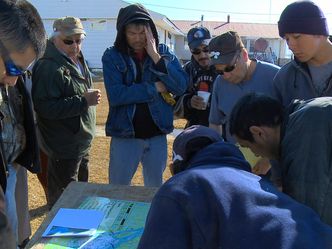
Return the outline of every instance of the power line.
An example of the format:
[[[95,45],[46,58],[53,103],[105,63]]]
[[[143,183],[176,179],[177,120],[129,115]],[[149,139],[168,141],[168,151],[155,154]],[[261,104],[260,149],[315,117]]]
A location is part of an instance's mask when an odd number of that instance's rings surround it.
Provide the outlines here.
[[[281,14],[266,13],[262,13],[244,12],[229,12],[213,10],[199,9],[191,8],[187,8],[170,6],[154,4],[147,3],[141,2],[140,3],[146,6],[151,6],[164,8],[182,10],[192,11],[201,12],[208,12],[215,13],[228,14],[247,15],[253,15],[272,16],[278,16]],[[138,1],[126,1],[131,3],[135,3]],[[332,15],[332,13],[325,13],[325,15]]]
[[[219,13],[226,14],[230,14],[247,15],[275,15],[277,16],[281,14],[271,14],[267,13],[267,14],[262,13],[258,13],[240,12],[230,12],[211,10],[199,9],[191,8],[187,8],[170,6],[153,4],[141,2],[139,2],[145,6],[151,6],[164,8],[182,10],[192,11],[203,12]],[[127,2],[136,3],[136,1],[135,1],[129,1]]]

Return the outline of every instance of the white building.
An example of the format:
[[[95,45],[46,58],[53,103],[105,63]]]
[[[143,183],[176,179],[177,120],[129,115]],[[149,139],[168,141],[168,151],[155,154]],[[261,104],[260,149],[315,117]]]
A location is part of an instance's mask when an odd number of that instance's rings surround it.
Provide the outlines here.
[[[255,52],[255,41],[259,38],[264,38],[267,42],[266,53],[270,53],[274,55],[276,59],[275,63],[282,65],[286,62],[290,60],[292,53],[288,48],[285,41],[279,37],[278,28],[277,24],[251,23],[226,22],[214,21],[205,21],[202,23],[210,32],[212,37],[217,36],[229,31],[236,31],[240,35],[243,42],[246,48],[249,53],[249,56],[253,56]],[[177,41],[176,54],[183,60],[189,60],[191,56],[187,43],[186,36],[185,38],[178,36]],[[200,26],[201,24],[195,21],[183,20],[178,20],[173,22],[181,31],[187,34],[190,29],[196,26]],[[178,45],[182,43],[182,46]]]
[[[48,34],[52,33],[52,26],[55,19],[65,16],[74,16],[81,19],[87,35],[82,47],[83,52],[90,68],[102,68],[101,58],[106,48],[112,46],[115,40],[117,32],[116,29],[116,22],[118,13],[120,9],[129,5],[130,4],[120,0],[29,0],[37,9],[41,16],[46,30]],[[165,16],[156,12],[149,11],[157,27],[160,42],[168,45],[173,50],[175,50],[176,42],[176,36],[180,36],[184,37],[183,33]]]

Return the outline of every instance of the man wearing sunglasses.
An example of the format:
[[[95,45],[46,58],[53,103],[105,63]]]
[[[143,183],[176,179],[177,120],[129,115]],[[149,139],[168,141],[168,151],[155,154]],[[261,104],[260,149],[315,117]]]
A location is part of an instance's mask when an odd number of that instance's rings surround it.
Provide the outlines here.
[[[25,72],[33,63],[38,58],[42,55],[45,49],[46,41],[46,36],[42,21],[36,9],[28,2],[24,0],[13,1],[7,0],[0,0],[0,120],[0,183],[2,188],[0,190],[0,248],[9,248],[24,247],[31,233],[28,209],[28,197],[26,169],[34,173],[39,172],[39,159],[38,146],[33,118],[32,104],[25,85],[23,77]],[[6,212],[13,234],[8,234],[8,230],[5,228],[6,222],[6,218],[2,212],[4,206],[2,192],[5,192],[6,205]],[[14,236],[15,240],[11,240]]]
[[[220,75],[215,81],[213,90],[209,120],[210,127],[220,132],[228,142],[235,143],[235,139],[229,134],[228,120],[232,109],[238,99],[247,93],[252,92],[259,92],[271,95],[273,78],[278,71],[279,67],[269,63],[249,59],[248,53],[238,34],[232,30],[212,39],[209,44],[209,48],[211,59],[211,63],[216,67],[216,72]],[[268,160],[260,160],[253,155],[248,151],[246,157],[254,167],[252,172],[259,174],[265,174],[269,167]]]
[[[218,74],[215,71],[215,67],[210,65],[210,61],[208,45],[211,38],[209,30],[204,27],[197,27],[190,29],[187,35],[188,45],[192,54],[191,59],[189,62],[185,64],[183,68],[189,77],[189,86],[184,95],[176,97],[177,103],[174,112],[175,118],[184,118],[188,120],[186,127],[193,125],[201,125],[208,126],[209,124],[208,117],[209,119],[211,97],[210,95],[213,89],[213,83]],[[205,101],[199,94],[199,91],[206,92],[209,100]]]
[[[50,209],[60,196],[64,189],[73,180],[88,181],[88,174],[89,150],[95,131],[95,107],[100,101],[101,96],[100,91],[96,89],[90,90],[92,86],[92,80],[88,67],[81,51],[82,42],[86,34],[79,18],[71,17],[63,17],[54,21],[53,28],[53,33],[47,44],[45,55],[37,62],[32,74],[32,95],[37,116],[37,122],[40,133],[41,147],[48,157],[48,177],[47,186],[48,192],[47,201]]]

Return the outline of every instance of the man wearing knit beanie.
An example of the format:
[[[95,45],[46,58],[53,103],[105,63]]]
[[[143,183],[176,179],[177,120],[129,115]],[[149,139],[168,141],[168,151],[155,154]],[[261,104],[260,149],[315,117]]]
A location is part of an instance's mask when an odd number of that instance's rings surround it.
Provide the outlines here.
[[[310,1],[298,1],[287,6],[282,13],[278,25],[280,36],[286,40],[289,48],[294,54],[294,59],[282,67],[277,74],[273,83],[274,87],[274,91],[273,95],[286,107],[295,99],[305,100],[325,96],[332,96],[332,44],[329,38],[329,31],[324,13],[316,4]],[[289,160],[296,163],[282,165],[283,171],[288,173],[283,175],[282,183],[287,185],[292,184],[295,194],[291,194],[293,198],[299,201],[304,200],[303,203],[311,207],[316,205],[311,201],[313,196],[321,196],[321,201],[320,208],[314,208],[320,215],[324,208],[331,211],[332,203],[325,200],[326,193],[324,189],[331,188],[328,184],[328,173],[321,169],[330,168],[329,160],[321,160],[325,156],[320,156],[312,150],[322,151],[331,151],[332,145],[328,143],[322,143],[324,137],[328,137],[331,134],[318,128],[314,121],[311,127],[312,131],[307,134],[301,134],[301,139],[294,139],[290,140],[293,150],[284,151]],[[305,142],[310,140],[311,146],[306,146],[306,150],[300,149]],[[317,139],[316,142],[310,139],[310,134],[314,133]],[[303,155],[310,155],[311,163],[304,159]],[[310,182],[315,182],[315,188],[308,188]],[[290,194],[287,189],[284,189],[286,193]],[[303,158],[302,160],[296,160],[296,158]],[[309,125],[306,121],[305,125]]]
[[[328,38],[329,31],[326,19],[321,9],[314,3],[310,1],[297,1],[287,6],[282,13],[278,23],[279,35],[286,40],[288,46],[294,55],[294,59],[283,67],[277,74],[274,82],[275,90],[275,95],[286,107],[294,98],[306,99],[323,96],[332,96],[332,87],[330,87],[332,79],[332,45]]]

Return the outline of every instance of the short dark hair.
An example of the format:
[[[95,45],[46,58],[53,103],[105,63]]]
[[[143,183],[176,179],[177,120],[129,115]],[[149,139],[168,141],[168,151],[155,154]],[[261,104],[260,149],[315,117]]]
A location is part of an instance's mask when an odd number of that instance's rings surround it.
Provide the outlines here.
[[[37,58],[41,57],[45,50],[46,44],[46,35],[44,27],[40,16],[37,10],[32,4],[25,0],[0,0],[0,38],[2,42],[6,49],[10,52],[17,51],[22,52],[26,50],[31,45],[36,54]]]
[[[254,93],[249,93],[238,100],[236,104],[233,108],[230,116],[229,127],[231,135],[235,135],[240,138],[254,143],[254,139],[249,129],[252,126],[260,126],[275,127],[281,124],[283,120],[283,107],[281,103],[275,99],[266,95],[262,94]]]

